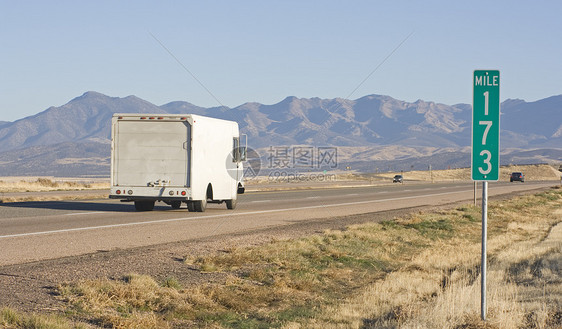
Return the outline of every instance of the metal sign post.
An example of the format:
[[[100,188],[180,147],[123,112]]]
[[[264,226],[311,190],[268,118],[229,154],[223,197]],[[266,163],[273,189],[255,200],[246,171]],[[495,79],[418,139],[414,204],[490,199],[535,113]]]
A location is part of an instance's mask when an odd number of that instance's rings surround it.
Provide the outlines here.
[[[487,216],[488,186],[488,182],[484,180],[482,190],[482,241],[481,264],[481,319],[485,321],[486,319],[486,312],[487,308],[486,301],[486,284],[487,262]]]
[[[474,186],[473,190],[474,194],[474,205],[476,208],[477,204],[477,181],[474,181]]]
[[[487,309],[486,302],[486,281],[487,259],[487,223],[488,181],[497,181],[499,178],[499,144],[500,104],[499,97],[500,75],[498,70],[475,70],[473,78],[472,153],[471,165],[472,179],[475,183],[478,181],[483,181],[482,190],[482,243],[481,266],[481,317],[485,322]]]

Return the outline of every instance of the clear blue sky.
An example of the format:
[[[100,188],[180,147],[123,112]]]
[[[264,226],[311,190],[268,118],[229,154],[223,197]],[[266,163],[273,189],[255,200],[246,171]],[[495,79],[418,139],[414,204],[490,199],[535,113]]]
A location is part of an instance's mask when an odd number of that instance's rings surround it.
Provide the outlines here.
[[[500,69],[502,76],[501,99],[519,98],[531,101],[562,93],[562,2],[555,1],[231,1],[17,1],[0,0],[0,120],[11,121],[37,113],[51,106],[59,106],[87,91],[96,91],[115,97],[134,95],[158,105],[180,100],[207,107],[221,105],[197,83],[151,35],[161,41],[211,92],[224,105],[234,107],[249,101],[271,104],[279,102],[287,96],[355,99],[368,94],[385,94],[404,101],[428,100],[447,104],[471,103],[472,91],[471,82],[473,69]],[[352,94],[353,90],[412,32],[411,37],[363,84]]]

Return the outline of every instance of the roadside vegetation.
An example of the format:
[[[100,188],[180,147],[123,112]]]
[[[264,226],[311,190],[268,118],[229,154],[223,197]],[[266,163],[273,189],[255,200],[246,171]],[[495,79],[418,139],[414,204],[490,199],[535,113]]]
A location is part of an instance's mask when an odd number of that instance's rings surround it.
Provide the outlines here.
[[[409,171],[394,171],[378,173],[358,173],[351,171],[331,173],[322,176],[322,180],[312,179],[319,176],[313,174],[309,180],[307,175],[297,176],[292,176],[275,179],[265,176],[252,177],[247,182],[248,186],[256,187],[261,190],[265,190],[269,189],[274,190],[278,188],[275,183],[294,183],[293,189],[298,189],[313,188],[310,186],[301,186],[296,183],[307,182],[324,182],[326,187],[346,183],[350,183],[367,182],[375,185],[380,184],[391,183],[393,178],[397,174],[402,174],[406,182],[410,181],[441,182],[471,182],[471,168],[454,168],[456,169]],[[499,181],[509,182],[511,172],[523,172],[526,182],[539,181],[559,181],[562,174],[558,169],[558,165],[539,164],[535,165],[509,165],[500,167]]]
[[[39,315],[35,314],[29,315],[6,308],[0,309],[0,327],[8,329],[14,328],[37,329],[77,329],[88,328],[87,324],[82,324],[76,323],[61,315]]]
[[[0,203],[7,202],[55,201],[106,198],[108,194],[105,190],[109,190],[109,182],[97,181],[81,181],[70,179],[54,180],[50,178],[46,178],[42,177],[30,179],[17,179],[13,177],[0,178]],[[91,191],[91,193],[84,194],[84,193],[67,195],[59,194],[54,195],[46,194],[37,194],[37,192],[53,192],[55,191]],[[13,193],[24,193],[14,195]]]
[[[109,182],[66,180],[57,181],[50,178],[38,177],[40,178],[14,180],[13,178],[8,178],[0,179],[0,191],[5,193],[20,192],[34,192],[57,191],[82,190],[109,189]]]
[[[65,306],[60,315],[22,315],[8,309],[3,309],[0,324],[9,328],[80,328],[84,327],[143,328],[173,328],[196,327],[221,328],[533,328],[560,328],[562,323],[562,195],[562,189],[552,189],[542,193],[489,203],[489,223],[488,322],[480,321],[480,208],[467,205],[453,209],[414,213],[407,217],[389,221],[351,226],[342,231],[328,231],[304,238],[276,241],[259,246],[228,249],[207,256],[185,255],[185,266],[208,277],[206,284],[194,284],[178,276],[159,281],[146,275],[131,274],[122,278],[89,280],[60,284],[56,293]],[[23,325],[33,318],[54,321],[44,326]]]
[[[525,176],[525,181],[549,181],[560,180],[562,173],[558,171],[558,165],[539,164],[535,165],[514,165],[500,166],[499,180],[505,182],[509,182],[510,174],[513,172],[522,172]],[[430,172],[426,170],[422,171],[407,171],[403,172],[404,180],[417,181],[433,181],[437,182],[454,181],[471,181],[471,168],[459,168],[457,169],[435,170]],[[379,177],[384,177],[391,180],[395,174],[402,174],[402,172],[390,172],[378,174]]]
[[[86,180],[75,178],[64,178],[56,179],[52,177],[0,177],[0,202],[56,201],[107,198],[107,192],[110,186],[108,179],[96,179]],[[248,179],[246,184],[249,189],[256,189],[261,191],[295,189],[308,189],[325,187],[346,186],[357,184],[389,184],[396,173],[394,172],[372,174],[364,173],[356,173],[351,172],[327,173],[315,173],[294,175],[284,179],[272,179],[266,176],[259,176]],[[509,181],[510,172],[524,172],[526,181],[548,181],[559,180],[562,173],[550,165],[543,164],[538,165],[502,166],[500,170],[500,181]],[[460,181],[470,181],[470,168],[465,168],[457,169],[426,171],[409,171],[402,173],[405,181],[432,181],[437,182]],[[91,191],[91,193],[83,193],[70,195],[62,193],[58,194],[38,193],[36,192],[55,192],[57,191]],[[277,183],[286,183],[281,186]],[[314,185],[309,183],[319,183]]]

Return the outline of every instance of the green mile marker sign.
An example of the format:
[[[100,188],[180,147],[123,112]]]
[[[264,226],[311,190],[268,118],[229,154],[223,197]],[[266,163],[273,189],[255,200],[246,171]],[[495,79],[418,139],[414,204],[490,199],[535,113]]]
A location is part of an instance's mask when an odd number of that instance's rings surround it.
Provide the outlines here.
[[[497,181],[499,178],[499,147],[500,103],[499,99],[500,85],[500,75],[499,70],[475,70],[473,77],[473,104],[472,127],[472,180],[477,181]]]

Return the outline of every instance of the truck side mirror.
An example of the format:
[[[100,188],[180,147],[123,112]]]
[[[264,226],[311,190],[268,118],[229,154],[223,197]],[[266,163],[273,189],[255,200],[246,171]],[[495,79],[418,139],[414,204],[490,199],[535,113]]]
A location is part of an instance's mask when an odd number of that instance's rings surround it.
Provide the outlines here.
[[[245,147],[240,147],[240,161],[246,161],[247,159],[247,148]]]

